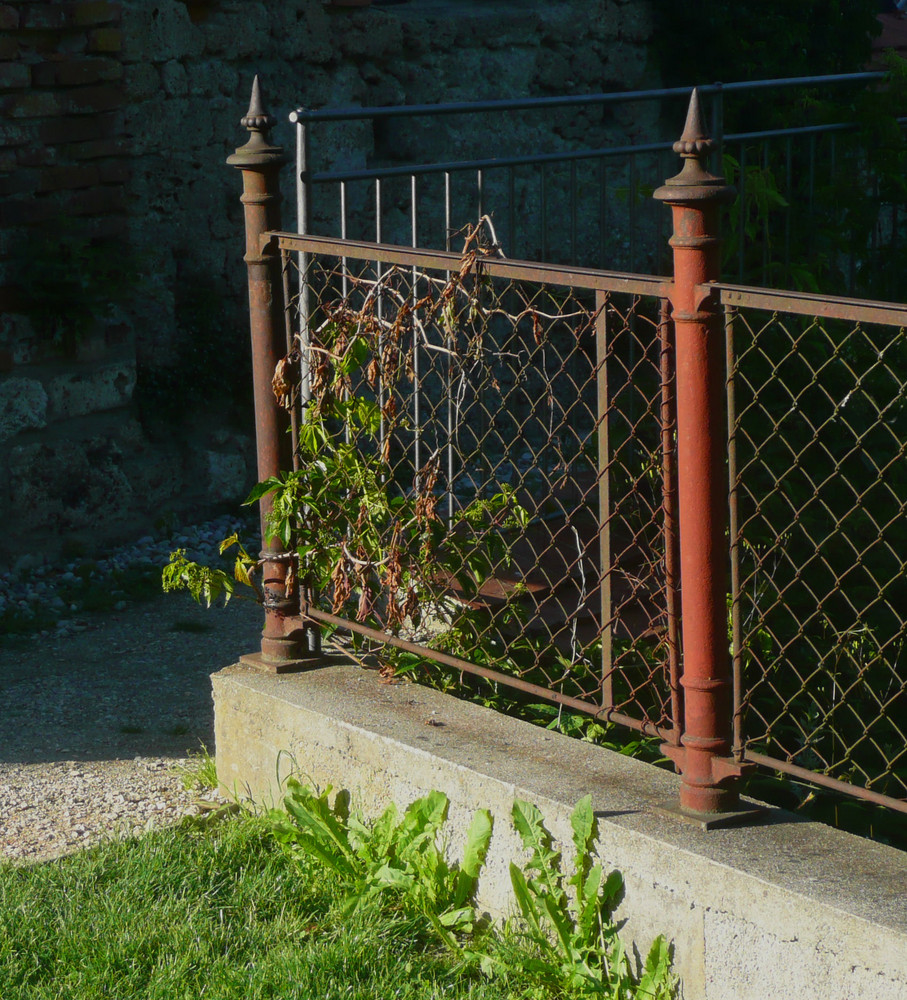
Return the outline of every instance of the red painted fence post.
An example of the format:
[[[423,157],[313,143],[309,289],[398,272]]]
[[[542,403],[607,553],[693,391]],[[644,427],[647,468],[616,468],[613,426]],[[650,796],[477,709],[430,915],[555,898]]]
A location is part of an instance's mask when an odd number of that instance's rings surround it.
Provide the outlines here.
[[[743,769],[731,756],[732,682],[728,637],[726,589],[728,487],[725,466],[725,347],[722,317],[706,284],[720,277],[719,206],[734,199],[736,191],[704,168],[703,159],[713,144],[703,129],[698,94],[694,89],[682,138],[672,147],[684,160],[682,171],[654,193],[655,198],[672,206],[674,279],[670,294],[676,342],[676,384],[682,645],[683,733],[681,747],[663,747],[681,770],[680,808],[698,814],[725,814],[738,809],[737,780]]]
[[[226,160],[228,164],[242,171],[246,246],[252,352],[258,476],[261,482],[292,467],[289,414],[279,406],[271,385],[277,363],[287,352],[279,258],[269,244],[262,245],[262,234],[280,229],[279,195],[279,170],[287,159],[282,148],[270,144],[269,133],[276,120],[263,109],[259,80],[255,77],[249,109],[240,122],[250,133],[249,141]],[[278,539],[264,544],[266,520],[271,504],[267,496],[260,503],[262,541],[262,586],[264,594],[265,621],[261,645],[260,666],[277,670],[305,655],[298,633],[288,636],[288,623],[299,616],[299,592],[294,576],[288,575],[289,557]]]

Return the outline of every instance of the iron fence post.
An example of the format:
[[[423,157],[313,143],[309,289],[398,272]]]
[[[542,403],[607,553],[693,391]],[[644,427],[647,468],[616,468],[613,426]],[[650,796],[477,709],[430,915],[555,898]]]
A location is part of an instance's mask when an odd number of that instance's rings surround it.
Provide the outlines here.
[[[703,127],[698,95],[694,89],[682,138],[672,147],[684,160],[682,171],[653,194],[672,208],[674,279],[670,294],[675,335],[682,650],[683,726],[682,745],[663,747],[681,770],[680,809],[699,814],[724,814],[738,809],[737,779],[742,768],[731,756],[731,674],[727,632],[726,567],[727,488],[723,407],[725,387],[725,350],[722,317],[708,283],[720,277],[719,207],[734,198],[735,190],[707,171],[704,162],[713,144]]]
[[[261,482],[291,467],[292,460],[288,413],[279,406],[271,385],[276,365],[286,352],[280,259],[272,244],[262,238],[266,232],[280,230],[279,193],[279,170],[287,159],[282,148],[271,144],[269,133],[276,120],[264,109],[258,76],[254,79],[249,109],[240,122],[250,133],[249,141],[226,160],[228,164],[242,171],[246,246],[245,259],[248,279],[258,477]],[[287,635],[286,621],[300,615],[299,587],[290,569],[292,557],[277,538],[265,543],[266,520],[272,504],[267,496],[260,501],[262,580],[265,616],[261,647],[261,659],[273,662],[293,661],[303,655],[298,636]]]

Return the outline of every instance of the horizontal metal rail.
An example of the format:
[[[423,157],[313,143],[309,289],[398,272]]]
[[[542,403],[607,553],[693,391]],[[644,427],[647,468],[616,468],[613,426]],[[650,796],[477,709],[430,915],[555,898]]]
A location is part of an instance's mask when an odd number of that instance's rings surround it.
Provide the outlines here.
[[[309,183],[318,184],[417,176],[429,176],[433,174],[499,169],[521,166],[533,166],[554,163],[572,163],[593,159],[603,159],[662,152],[673,149],[673,142],[637,144],[516,156],[413,164],[398,166],[315,172],[308,176]],[[791,138],[851,132],[860,127],[857,123],[836,123],[783,129],[775,129],[746,133],[730,133],[723,137],[724,144],[737,144],[776,138]],[[907,124],[907,118],[898,118],[899,125]]]
[[[428,104],[397,105],[380,107],[357,107],[312,109],[301,107],[294,110],[290,116],[291,122],[331,122],[381,118],[466,114],[496,111],[542,109],[571,106],[579,107],[678,97],[690,97],[691,87],[675,87],[635,91],[617,92],[583,95]],[[739,93],[767,89],[854,83],[865,83],[883,81],[887,75],[883,72],[860,73],[774,79],[729,83],[716,83],[697,87],[700,95]]]
[[[577,267],[560,267],[533,262],[488,256],[480,259],[482,269],[491,276],[589,290],[667,297],[672,284],[671,279],[652,275],[639,275]],[[294,252],[329,255],[389,264],[453,271],[459,270],[463,258],[458,253],[360,241],[277,232],[270,232],[263,237],[264,241],[276,240],[280,249]]]
[[[837,779],[779,759],[744,749],[743,760],[799,778],[809,783],[845,794],[849,796],[883,806],[907,814],[907,800],[895,798],[878,793],[864,787]]]
[[[325,612],[311,604],[305,604],[302,609],[303,616],[313,620],[351,631],[370,639],[419,655],[423,655],[426,659],[484,678],[564,706],[573,710],[640,731],[645,735],[657,737],[669,741],[675,738],[671,730],[656,726],[647,721],[636,719],[609,708],[599,709],[590,703],[500,672],[474,664],[464,659],[409,641],[345,618]]]
[[[704,290],[709,288],[718,293],[720,303],[726,307],[750,308],[774,312],[842,320],[858,323],[874,323],[896,326],[907,326],[907,304],[885,302],[814,294],[801,292],[755,288],[725,283],[714,283],[700,287]]]

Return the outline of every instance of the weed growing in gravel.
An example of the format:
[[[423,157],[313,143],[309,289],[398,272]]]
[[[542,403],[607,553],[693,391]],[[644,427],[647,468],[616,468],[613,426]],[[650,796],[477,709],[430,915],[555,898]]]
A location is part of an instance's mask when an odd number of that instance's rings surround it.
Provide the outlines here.
[[[189,793],[198,790],[216,790],[219,785],[215,759],[210,753],[204,743],[200,743],[199,751],[188,754],[185,764],[175,766],[183,786]]]

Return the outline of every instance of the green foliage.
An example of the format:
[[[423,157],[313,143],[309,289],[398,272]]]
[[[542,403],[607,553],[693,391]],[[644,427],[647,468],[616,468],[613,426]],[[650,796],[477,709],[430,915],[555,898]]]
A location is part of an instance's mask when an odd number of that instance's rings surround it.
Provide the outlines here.
[[[637,976],[610,916],[623,891],[622,877],[614,871],[605,878],[601,867],[590,862],[597,830],[590,795],[579,801],[571,817],[575,852],[573,876],[566,879],[539,810],[528,802],[514,801],[512,821],[530,855],[525,871],[511,863],[510,874],[520,916],[510,921],[502,934],[492,930],[475,912],[475,892],[492,834],[492,818],[486,809],[475,812],[460,865],[449,863],[439,837],[449,805],[447,797],[436,791],[412,803],[401,816],[392,804],[371,824],[350,816],[348,797],[339,794],[330,806],[330,788],[319,794],[291,779],[285,801],[287,813],[274,810],[268,815],[275,837],[291,855],[300,860],[313,859],[338,877],[348,891],[340,910],[349,917],[377,902],[384,910],[423,920],[435,937],[468,966],[478,966],[491,980],[528,975],[548,996],[601,996],[617,1000],[672,1000],[678,981],[671,971],[671,947],[659,936]]]
[[[485,981],[420,935],[413,921],[372,906],[344,918],[337,905],[344,888],[320,864],[297,865],[277,844],[262,821],[241,813],[227,822],[188,824],[134,840],[110,842],[48,863],[18,867],[0,864],[0,978],[3,1000],[51,1000],[106,997],[151,1000],[313,1000],[373,1000],[378,997],[418,1000],[442,996],[451,1000],[518,1000],[533,997],[534,985],[519,973],[507,981]]]
[[[236,545],[237,551],[232,576],[221,569],[202,565],[186,559],[186,549],[178,549],[171,553],[169,563],[162,569],[162,587],[165,592],[187,589],[195,601],[210,608],[223,596],[224,607],[233,596],[238,582],[256,594],[260,593],[253,579],[256,564],[235,533],[220,542],[219,548],[221,555]]]
[[[448,863],[439,835],[448,811],[449,801],[442,792],[434,792],[412,803],[401,817],[392,803],[374,823],[367,824],[349,814],[347,797],[339,794],[330,806],[330,786],[318,795],[294,779],[288,780],[285,801],[287,814],[271,811],[274,835],[293,855],[313,858],[337,875],[349,890],[341,911],[349,915],[377,900],[387,909],[426,920],[440,940],[454,952],[462,951],[457,938],[473,933],[481,923],[475,911],[475,891],[492,833],[492,819],[488,810],[477,810],[469,830],[462,865]]]
[[[522,930],[536,950],[529,969],[552,990],[565,981],[581,995],[602,995],[617,1000],[648,997],[667,1000],[675,995],[677,981],[671,970],[671,947],[660,935],[652,944],[639,978],[633,975],[631,963],[618,934],[619,927],[610,917],[623,894],[623,879],[616,870],[605,877],[602,866],[591,864],[590,857],[598,829],[589,795],[578,802],[571,817],[574,849],[574,874],[568,879],[563,876],[560,853],[554,850],[540,811],[534,805],[520,800],[514,802],[512,816],[515,827],[531,856],[524,871],[511,862],[510,875],[522,922]]]

